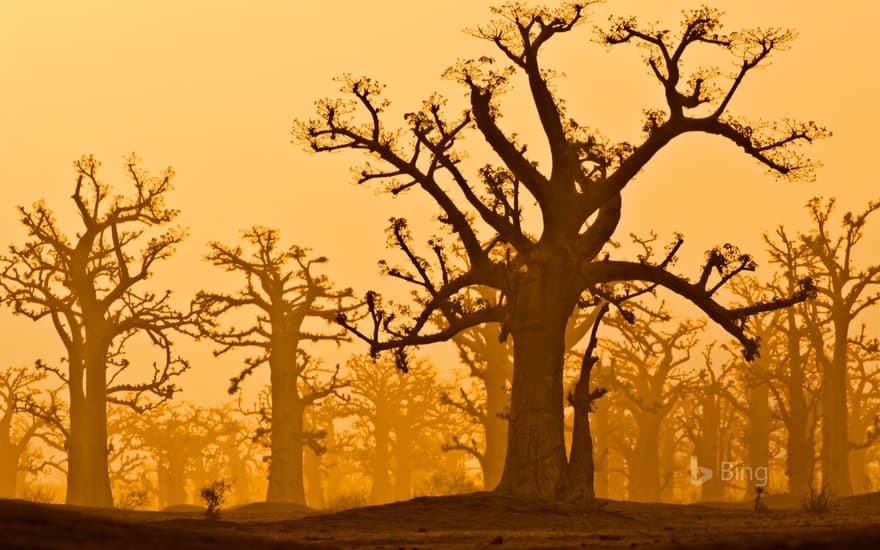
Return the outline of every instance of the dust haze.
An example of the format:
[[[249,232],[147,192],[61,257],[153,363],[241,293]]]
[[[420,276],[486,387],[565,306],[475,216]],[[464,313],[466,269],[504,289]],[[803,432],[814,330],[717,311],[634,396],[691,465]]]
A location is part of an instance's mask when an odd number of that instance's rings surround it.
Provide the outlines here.
[[[452,2],[447,9],[394,2],[386,11],[357,6],[234,5],[41,7],[17,1],[0,8],[0,64],[12,77],[0,100],[4,220],[0,228],[0,328],[5,336],[0,381],[0,540],[8,548],[416,547],[420,548],[704,546],[763,548],[786,544],[872,546],[880,537],[880,263],[880,202],[869,163],[880,81],[870,69],[879,62],[869,29],[852,29],[851,18],[878,15],[788,2],[651,3],[645,0],[589,1],[552,4]]]

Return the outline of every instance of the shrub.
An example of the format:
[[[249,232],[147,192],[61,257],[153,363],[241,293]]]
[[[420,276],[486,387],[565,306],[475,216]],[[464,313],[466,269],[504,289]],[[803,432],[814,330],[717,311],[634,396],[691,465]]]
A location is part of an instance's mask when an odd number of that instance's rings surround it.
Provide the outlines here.
[[[833,504],[834,498],[833,493],[828,486],[823,486],[818,492],[815,488],[811,487],[809,493],[805,496],[802,504],[804,511],[816,514],[823,514],[829,512]]]
[[[211,514],[216,513],[224,502],[226,495],[232,487],[231,481],[223,480],[216,480],[206,486],[201,488],[200,494],[206,505],[206,513]]]

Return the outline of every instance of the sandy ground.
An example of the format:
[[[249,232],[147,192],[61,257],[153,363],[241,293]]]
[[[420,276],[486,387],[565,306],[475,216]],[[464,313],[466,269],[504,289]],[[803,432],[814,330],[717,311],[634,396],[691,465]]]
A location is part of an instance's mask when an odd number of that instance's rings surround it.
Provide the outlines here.
[[[749,505],[677,505],[607,502],[593,510],[559,504],[533,504],[483,493],[469,495],[415,499],[410,501],[322,515],[297,506],[257,504],[224,511],[212,519],[197,511],[128,512],[0,500],[0,549],[88,549],[243,548],[249,550],[300,548],[450,549],[455,548],[625,548],[649,546],[679,548],[880,548],[880,493],[840,500],[829,513],[819,515],[803,512],[791,502],[768,500],[769,510],[755,513]]]

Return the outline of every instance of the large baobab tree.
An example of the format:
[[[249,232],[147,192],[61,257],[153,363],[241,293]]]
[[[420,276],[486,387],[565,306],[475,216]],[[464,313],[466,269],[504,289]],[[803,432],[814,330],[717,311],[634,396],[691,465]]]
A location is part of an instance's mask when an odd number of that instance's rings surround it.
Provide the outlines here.
[[[419,295],[417,307],[397,311],[376,298],[367,303],[374,327],[368,329],[341,316],[339,321],[369,343],[374,352],[447,340],[464,329],[487,322],[501,323],[501,337],[513,336],[514,362],[506,461],[498,492],[530,498],[558,499],[568,493],[563,407],[563,373],[566,323],[576,306],[589,292],[617,302],[612,285],[624,282],[663,286],[691,301],[739,340],[748,359],[755,356],[758,344],[746,333],[745,320],[756,311],[782,307],[803,298],[806,292],[751,308],[727,308],[716,300],[715,291],[734,273],[755,267],[748,256],[714,251],[695,282],[670,270],[671,262],[625,261],[609,258],[604,252],[621,218],[621,193],[657,153],[681,135],[701,133],[724,138],[775,174],[790,179],[811,178],[813,164],[797,154],[796,148],[828,133],[813,122],[750,123],[727,112],[748,74],[789,45],[794,34],[784,30],[750,30],[724,34],[717,11],[705,7],[686,14],[678,32],[644,25],[631,18],[614,20],[602,36],[606,45],[641,45],[666,100],[665,108],[648,110],[641,143],[614,143],[571,117],[550,81],[553,74],[541,64],[541,50],[557,37],[578,30],[593,2],[587,1],[551,9],[512,3],[494,9],[497,19],[471,33],[495,45],[504,63],[488,57],[458,63],[445,74],[464,86],[470,103],[463,112],[450,114],[446,100],[434,94],[417,111],[406,114],[403,129],[388,123],[382,87],[370,78],[343,78],[342,90],[349,98],[319,101],[315,118],[295,123],[294,135],[315,151],[363,150],[374,159],[358,172],[358,182],[384,182],[392,195],[419,187],[438,205],[440,222],[467,255],[467,267],[456,266],[442,253],[420,257],[410,245],[398,245],[413,265],[405,273]],[[532,155],[538,148],[520,143],[509,123],[502,127],[502,96],[521,75],[545,137],[550,162]],[[685,65],[690,50],[712,48],[730,56],[736,67],[731,74]],[[484,140],[495,159],[472,172],[465,160],[464,138],[472,158],[476,139]],[[471,305],[461,297],[473,285],[495,289],[493,299]]]
[[[304,349],[303,343],[323,341],[342,342],[347,336],[338,326],[323,327],[332,322],[338,312],[352,308],[350,289],[335,290],[326,275],[317,273],[317,267],[328,260],[323,257],[311,257],[306,249],[295,246],[285,248],[280,245],[278,230],[253,226],[242,234],[249,250],[239,246],[231,247],[213,241],[206,259],[218,268],[244,276],[245,286],[233,294],[200,291],[193,304],[199,313],[202,334],[220,344],[214,355],[220,355],[236,349],[256,349],[258,354],[245,360],[245,368],[231,380],[230,393],[235,393],[243,380],[264,363],[270,368],[271,410],[267,412],[271,422],[270,434],[271,452],[267,501],[305,503],[303,479],[303,422],[306,408],[336,392],[343,384],[333,372],[325,376]],[[243,328],[227,327],[220,324],[229,313],[243,309],[256,317]]]
[[[49,319],[66,351],[66,368],[45,366],[66,384],[69,392],[68,475],[66,503],[109,507],[113,505],[108,472],[107,407],[110,402],[142,410],[172,397],[176,389],[172,380],[189,366],[173,352],[172,333],[186,328],[191,319],[171,306],[171,292],[142,289],[159,261],[169,258],[185,233],[172,225],[178,212],[164,205],[174,173],[169,167],[160,176],[152,176],[138,167],[137,157],[126,158],[125,167],[132,189],[126,194],[117,194],[98,178],[99,162],[89,155],[75,162],[76,180],[72,197],[81,226],[72,233],[65,232],[50,209],[42,201],[17,210],[30,238],[21,246],[12,245],[1,261],[0,284],[14,313],[36,320]],[[141,334],[158,350],[149,378],[143,379],[125,352],[125,346]]]
[[[842,217],[840,234],[834,235],[830,227],[835,201],[814,198],[807,205],[813,226],[812,231],[802,237],[806,250],[814,259],[817,270],[817,288],[820,298],[817,303],[825,320],[830,324],[833,340],[830,360],[825,360],[822,378],[822,461],[823,483],[840,496],[850,495],[853,489],[849,469],[849,442],[847,398],[849,389],[848,362],[850,328],[854,320],[867,309],[880,301],[880,263],[864,268],[857,267],[855,257],[856,247],[863,237],[863,230],[869,216],[880,208],[880,201],[869,203],[863,211],[855,214],[848,212]],[[816,353],[824,353],[822,346],[817,346]]]

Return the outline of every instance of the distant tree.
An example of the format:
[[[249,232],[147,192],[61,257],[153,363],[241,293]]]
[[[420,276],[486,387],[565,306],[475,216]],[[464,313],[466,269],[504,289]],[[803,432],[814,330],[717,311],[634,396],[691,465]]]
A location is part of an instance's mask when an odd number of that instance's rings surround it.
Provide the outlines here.
[[[665,287],[691,301],[739,340],[749,360],[757,354],[757,343],[747,335],[745,324],[750,314],[786,306],[805,298],[806,292],[751,308],[724,308],[713,295],[732,273],[755,267],[749,258],[715,251],[695,283],[669,270],[671,263],[611,260],[604,252],[621,217],[621,193],[657,153],[679,136],[698,132],[723,137],[772,172],[790,179],[811,178],[813,164],[798,155],[795,148],[828,134],[813,122],[750,123],[727,112],[746,76],[792,42],[793,32],[776,29],[723,33],[718,12],[706,7],[687,13],[678,33],[643,25],[632,18],[615,19],[601,37],[607,45],[637,44],[645,48],[647,62],[666,99],[665,109],[648,109],[641,144],[614,143],[572,119],[550,81],[553,74],[540,64],[540,50],[554,38],[576,29],[585,19],[590,0],[551,9],[511,3],[492,10],[499,18],[471,33],[494,44],[507,66],[488,57],[460,62],[445,74],[463,85],[471,105],[459,115],[449,115],[446,100],[433,94],[419,110],[405,115],[406,126],[399,130],[387,122],[382,87],[371,79],[343,78],[341,90],[352,98],[320,100],[316,118],[295,123],[294,135],[318,153],[349,149],[364,151],[376,161],[358,171],[358,182],[384,181],[392,195],[416,187],[427,193],[439,208],[438,220],[467,255],[467,268],[452,267],[443,253],[421,258],[408,246],[398,246],[413,264],[406,277],[417,288],[417,307],[399,310],[374,298],[367,302],[373,327],[366,329],[344,316],[339,321],[369,344],[374,352],[448,340],[463,330],[488,322],[500,323],[501,336],[513,335],[514,361],[507,454],[499,492],[530,498],[554,499],[567,495],[568,463],[565,446],[563,372],[566,322],[585,293],[607,295],[616,282],[643,282]],[[522,75],[546,138],[550,164],[542,170],[532,152],[546,149],[522,144],[512,129],[502,128],[501,95],[512,87],[514,75]],[[711,48],[730,55],[737,68],[731,74],[683,66],[692,49]],[[485,164],[470,176],[464,159],[477,142],[465,136],[473,130],[486,143],[501,164]],[[477,285],[498,291],[491,301],[465,306],[462,293]],[[708,282],[714,271],[720,274],[721,284]]]
[[[220,345],[214,355],[221,355],[237,349],[256,349],[258,354],[247,359],[244,370],[232,379],[229,393],[235,393],[244,379],[265,363],[270,367],[271,392],[270,429],[271,452],[267,501],[294,502],[305,505],[303,477],[303,422],[305,410],[343,387],[344,383],[332,372],[325,376],[303,347],[303,343],[323,341],[341,342],[347,339],[345,332],[335,325],[328,329],[312,326],[314,321],[332,322],[337,314],[354,308],[351,289],[335,290],[326,275],[316,273],[316,267],[328,261],[323,257],[310,257],[308,250],[296,246],[282,248],[278,231],[260,227],[252,227],[244,232],[243,238],[249,248],[230,247],[217,242],[210,243],[206,260],[225,271],[244,275],[245,287],[233,294],[200,291],[194,302],[194,308],[199,311],[202,334]],[[226,327],[221,324],[235,310],[242,310],[256,315],[244,328]]]
[[[685,321],[671,327],[664,326],[669,314],[661,310],[656,313],[639,315],[632,323],[620,317],[611,318],[609,322],[621,335],[617,338],[605,340],[604,347],[608,356],[614,358],[615,364],[611,389],[622,393],[627,403],[626,407],[638,425],[638,434],[630,462],[630,500],[659,502],[662,482],[659,457],[661,429],[679,400],[689,388],[689,379],[682,366],[689,361],[699,333],[704,327],[704,323]]]
[[[775,414],[781,419],[786,429],[786,470],[789,493],[803,499],[815,488],[814,477],[816,458],[816,431],[819,414],[820,371],[824,360],[824,339],[815,301],[810,301],[809,306],[802,304],[785,310],[780,321],[774,325],[771,347],[768,347],[768,357],[780,359],[773,362],[775,368],[769,370],[771,392],[773,396]],[[814,274],[813,261],[805,251],[803,243],[788,234],[783,227],[778,227],[773,236],[765,234],[764,238],[771,262],[777,273],[770,285],[771,292],[785,292],[796,287],[801,278]]]
[[[863,231],[869,216],[880,208],[880,201],[869,203],[861,213],[846,212],[841,221],[841,232],[835,236],[829,226],[836,201],[813,198],[807,205],[813,226],[810,232],[802,236],[807,252],[815,259],[817,287],[819,294],[818,304],[822,316],[831,326],[832,349],[830,360],[826,361],[822,376],[822,463],[823,481],[836,496],[848,496],[853,490],[849,467],[849,439],[847,398],[849,389],[848,362],[850,331],[853,321],[868,308],[880,302],[880,263],[861,269],[855,264],[856,248],[864,235]],[[817,352],[825,353],[820,347]]]
[[[700,467],[709,467],[716,474],[699,486],[701,500],[709,502],[717,502],[724,499],[724,481],[718,473],[721,471],[721,464],[725,457],[724,438],[731,435],[730,409],[740,404],[742,397],[734,394],[732,372],[738,365],[732,361],[716,367],[712,357],[714,345],[709,344],[703,354],[704,367],[699,370],[696,376],[687,389],[685,398],[690,403],[685,407],[686,414],[681,425],[686,437],[693,443],[694,454]],[[699,475],[699,472],[690,472],[691,475]]]
[[[867,464],[868,449],[880,439],[880,342],[875,338],[868,338],[864,323],[858,335],[850,339],[850,357],[849,362],[850,378],[848,403],[849,417],[849,442],[850,452],[849,457],[853,488],[855,492],[871,492],[874,488],[869,476]]]
[[[89,155],[75,162],[76,181],[72,197],[81,226],[71,237],[63,231],[52,211],[41,201],[29,208],[19,207],[20,220],[30,236],[23,246],[12,245],[0,261],[0,285],[13,312],[35,320],[49,319],[66,351],[66,368],[46,367],[66,384],[69,392],[68,475],[66,503],[110,507],[113,503],[108,472],[107,403],[122,404],[141,411],[172,397],[176,389],[172,380],[188,368],[188,364],[173,352],[172,333],[188,326],[189,318],[171,305],[171,292],[141,289],[158,262],[169,257],[183,237],[183,230],[170,227],[178,212],[165,206],[165,197],[171,190],[172,168],[153,178],[138,167],[139,160],[133,156],[126,159],[125,168],[133,189],[127,194],[116,194],[98,178],[99,161]],[[143,335],[158,349],[151,376],[142,380],[124,350],[136,335]]]
[[[231,482],[232,497],[235,504],[245,504],[252,501],[252,486],[261,462],[259,458],[259,443],[255,437],[253,424],[237,404],[228,403],[223,406],[211,408],[207,412],[207,421],[209,425],[209,432],[213,437],[223,458],[226,470],[226,478]]]
[[[204,428],[203,416],[204,412],[188,403],[178,403],[173,405],[161,407],[138,416],[137,421],[131,428],[138,440],[138,447],[148,454],[156,468],[157,482],[156,489],[159,509],[187,503],[190,499],[187,490],[188,483],[197,464],[197,460],[209,437]]]
[[[0,371],[0,498],[14,498],[18,496],[18,480],[20,472],[37,473],[49,465],[42,451],[35,449],[33,444],[49,437],[54,426],[45,419],[59,406],[55,392],[48,391],[39,387],[46,379],[46,374],[31,368],[13,367]]]
[[[443,429],[443,420],[437,414],[442,388],[437,385],[433,368],[425,361],[418,361],[408,375],[396,368],[394,361],[384,358],[374,360],[368,356],[354,356],[345,364],[350,374],[350,399],[343,407],[353,419],[361,438],[369,442],[372,482],[371,499],[375,504],[411,498],[413,475],[418,466],[416,459],[420,452],[438,453],[442,442],[447,435]]]
[[[500,341],[498,337],[499,327],[495,324],[483,324],[458,333],[452,338],[463,364],[468,368],[470,375],[478,381],[477,387],[469,391],[464,388],[443,395],[444,400],[477,424],[482,433],[482,441],[478,442],[473,433],[457,435],[444,446],[447,451],[463,450],[475,457],[479,461],[483,474],[483,485],[485,490],[492,490],[501,479],[507,444],[507,424],[506,415],[509,405],[509,385],[512,378],[513,364],[512,349],[509,342]]]

